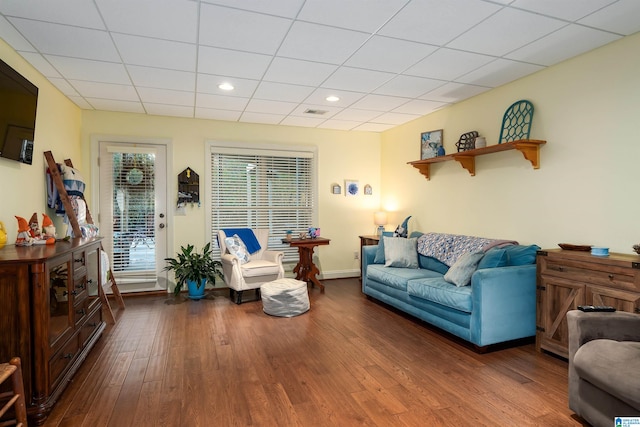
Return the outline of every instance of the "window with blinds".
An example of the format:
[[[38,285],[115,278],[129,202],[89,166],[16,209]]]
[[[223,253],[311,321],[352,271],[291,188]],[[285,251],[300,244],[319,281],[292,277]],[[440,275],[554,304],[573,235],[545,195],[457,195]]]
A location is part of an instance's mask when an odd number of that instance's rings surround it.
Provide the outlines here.
[[[292,152],[277,150],[251,150],[211,146],[210,170],[211,174],[211,239],[217,251],[215,255],[219,256],[217,245],[217,233],[219,229],[243,227],[254,228],[266,228],[270,229],[269,249],[284,251],[284,262],[298,262],[297,250],[280,241],[289,230],[296,234],[307,230],[314,222],[315,197],[314,152]]]

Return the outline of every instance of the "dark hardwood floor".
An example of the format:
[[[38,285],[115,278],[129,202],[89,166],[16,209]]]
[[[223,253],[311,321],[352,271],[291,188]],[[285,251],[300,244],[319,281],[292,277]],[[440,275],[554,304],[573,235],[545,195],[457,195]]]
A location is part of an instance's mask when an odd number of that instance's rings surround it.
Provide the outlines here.
[[[270,317],[262,312],[260,301],[236,305],[222,292],[213,299],[168,304],[169,296],[126,297],[127,306],[114,326],[108,328],[50,414],[45,426],[357,426],[585,426],[567,407],[567,363],[548,354],[536,353],[532,343],[482,354],[450,336],[362,296],[357,278],[325,281],[326,293],[311,289],[311,311],[295,318]]]

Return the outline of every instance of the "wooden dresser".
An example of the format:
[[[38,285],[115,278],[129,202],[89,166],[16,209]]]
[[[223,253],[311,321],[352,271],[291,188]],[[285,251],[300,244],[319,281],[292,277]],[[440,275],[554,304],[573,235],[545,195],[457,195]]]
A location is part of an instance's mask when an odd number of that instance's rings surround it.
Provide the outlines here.
[[[0,360],[7,360],[18,355],[22,360],[23,376],[30,424],[39,425],[43,423],[54,404],[105,328],[98,291],[100,272],[100,239],[72,239],[68,242],[60,241],[53,245],[37,245],[26,247],[6,246],[0,249]]]
[[[606,257],[594,256],[587,252],[572,251],[556,249],[538,251],[537,260],[537,320],[536,347],[538,351],[543,350],[568,358],[568,333],[566,319],[566,313],[580,305],[612,306],[621,311],[640,313],[640,256],[614,253]]]

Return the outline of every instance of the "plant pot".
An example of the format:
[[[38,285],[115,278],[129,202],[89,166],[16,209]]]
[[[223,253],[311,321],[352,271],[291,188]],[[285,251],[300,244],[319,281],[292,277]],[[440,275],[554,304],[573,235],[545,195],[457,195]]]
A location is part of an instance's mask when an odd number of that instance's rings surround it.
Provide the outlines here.
[[[187,280],[188,293],[188,297],[191,299],[198,300],[204,298],[206,279],[201,279],[199,288],[196,281]]]

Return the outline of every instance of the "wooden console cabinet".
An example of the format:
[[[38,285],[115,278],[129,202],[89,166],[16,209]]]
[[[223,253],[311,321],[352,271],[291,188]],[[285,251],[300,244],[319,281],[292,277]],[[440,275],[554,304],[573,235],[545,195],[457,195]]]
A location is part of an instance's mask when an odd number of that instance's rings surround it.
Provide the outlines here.
[[[619,311],[640,313],[640,256],[612,253],[606,257],[594,256],[587,252],[554,249],[538,251],[537,259],[537,320],[536,347],[538,351],[544,350],[568,358],[568,332],[566,318],[567,311],[575,309],[580,305],[613,306]]]
[[[0,249],[0,344],[0,360],[8,360],[15,356],[21,357],[26,401],[30,424],[39,425],[44,422],[53,405],[102,333],[105,327],[102,317],[102,305],[98,295],[100,272],[100,239],[73,239],[57,242],[53,245],[37,245],[26,247],[6,246]]]

